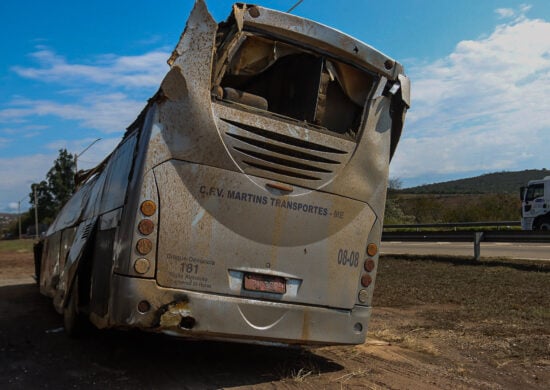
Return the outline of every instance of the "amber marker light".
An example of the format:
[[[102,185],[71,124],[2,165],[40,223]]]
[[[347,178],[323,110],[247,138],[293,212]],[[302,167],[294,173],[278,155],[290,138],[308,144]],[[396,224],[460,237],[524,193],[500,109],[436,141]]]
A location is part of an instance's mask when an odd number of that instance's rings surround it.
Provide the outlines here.
[[[156,211],[156,205],[153,201],[149,200],[143,201],[140,207],[141,212],[146,216],[152,216]]]
[[[154,224],[151,220],[147,219],[145,219],[139,222],[138,228],[139,232],[144,235],[148,235],[152,233],[154,229]]]
[[[364,266],[365,271],[370,272],[375,268],[375,264],[374,260],[369,258],[365,261]]]
[[[152,249],[152,242],[148,239],[144,238],[139,240],[138,241],[136,245],[136,249],[141,255],[145,255],[149,253]]]
[[[367,287],[372,283],[372,279],[370,275],[366,274],[362,276],[361,280],[361,284],[363,287]]]
[[[367,254],[370,256],[374,256],[378,253],[378,249],[376,244],[372,243],[369,243],[367,247]]]

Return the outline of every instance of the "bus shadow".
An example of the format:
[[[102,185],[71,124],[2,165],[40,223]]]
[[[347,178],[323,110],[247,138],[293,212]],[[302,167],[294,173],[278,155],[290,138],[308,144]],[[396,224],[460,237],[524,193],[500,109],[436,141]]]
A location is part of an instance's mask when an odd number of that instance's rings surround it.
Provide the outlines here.
[[[56,313],[50,299],[40,295],[35,285],[26,284],[0,287],[0,344],[2,351],[0,359],[0,381],[16,387],[58,387],[62,388],[96,386],[107,388],[192,388],[211,389],[238,386],[247,386],[276,381],[296,381],[305,375],[318,374],[343,370],[342,366],[316,354],[314,350],[207,341],[192,341],[136,331],[94,331],[80,339],[70,339],[65,333],[62,326],[62,317]]]
[[[145,334],[138,332],[123,333],[112,331],[101,333],[98,338],[108,348],[115,347],[109,354],[98,353],[98,363],[103,366],[133,375],[138,378],[140,383],[152,388],[173,388],[182,384],[196,388],[221,388],[252,385],[275,381],[294,381],[305,375],[339,371],[343,367],[306,349],[263,346],[222,342],[200,341],[184,341],[160,335]],[[143,367],[143,362],[147,362],[145,371],[135,367]]]

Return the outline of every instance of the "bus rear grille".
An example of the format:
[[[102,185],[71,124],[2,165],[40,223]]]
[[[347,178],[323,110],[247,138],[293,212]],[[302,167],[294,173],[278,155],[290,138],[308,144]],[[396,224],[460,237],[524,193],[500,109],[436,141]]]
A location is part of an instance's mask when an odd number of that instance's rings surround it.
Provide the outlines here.
[[[297,126],[284,134],[274,131],[222,118],[221,123],[225,124],[223,131],[225,141],[232,155],[246,173],[281,180],[292,183],[298,181],[317,182],[318,185],[332,178],[341,167],[348,161],[355,144],[350,141],[343,141],[345,148],[324,145],[317,141],[325,139],[330,140],[334,137],[301,128]],[[315,133],[312,137],[316,140],[308,140],[304,135]]]

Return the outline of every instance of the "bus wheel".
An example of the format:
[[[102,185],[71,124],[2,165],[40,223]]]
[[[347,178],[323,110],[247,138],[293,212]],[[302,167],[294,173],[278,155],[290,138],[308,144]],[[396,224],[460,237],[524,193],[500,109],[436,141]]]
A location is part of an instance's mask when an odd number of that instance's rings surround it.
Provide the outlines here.
[[[543,221],[539,226],[539,230],[546,231],[550,231],[550,221]]]
[[[65,331],[69,336],[73,338],[77,338],[83,336],[89,328],[88,322],[86,318],[79,312],[78,305],[78,278],[77,276],[71,289],[69,299],[67,305],[64,309],[63,314],[64,325]]]

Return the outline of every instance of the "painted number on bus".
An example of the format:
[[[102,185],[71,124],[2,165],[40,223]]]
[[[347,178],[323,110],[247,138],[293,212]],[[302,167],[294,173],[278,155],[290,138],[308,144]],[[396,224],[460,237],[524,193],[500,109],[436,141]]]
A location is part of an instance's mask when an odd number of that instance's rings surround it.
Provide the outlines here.
[[[339,249],[337,258],[338,264],[351,267],[357,267],[359,263],[359,256],[360,256],[359,252],[355,251],[349,251],[346,249]]]

